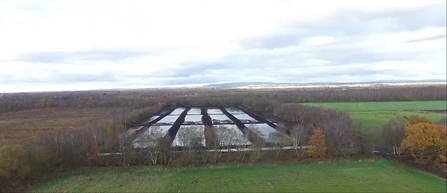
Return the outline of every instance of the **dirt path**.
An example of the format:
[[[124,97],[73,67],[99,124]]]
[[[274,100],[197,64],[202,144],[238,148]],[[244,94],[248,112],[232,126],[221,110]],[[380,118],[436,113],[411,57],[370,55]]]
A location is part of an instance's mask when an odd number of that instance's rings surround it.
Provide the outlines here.
[[[391,147],[383,146],[379,146],[375,147],[376,152],[377,150],[376,154],[386,159],[389,159],[399,163],[399,164],[418,170],[438,176],[442,178],[447,179],[447,171],[443,170],[442,169],[432,165],[428,165],[419,163],[416,163],[414,159],[409,155],[405,155],[393,156],[392,153],[392,149]]]
[[[428,165],[417,163],[414,160],[411,156],[407,155],[403,155],[399,156],[394,156],[390,158],[390,159],[395,161],[402,165],[415,169],[429,173],[436,175],[442,178],[447,179],[447,173],[444,169],[444,171],[440,168],[436,167],[432,165]]]

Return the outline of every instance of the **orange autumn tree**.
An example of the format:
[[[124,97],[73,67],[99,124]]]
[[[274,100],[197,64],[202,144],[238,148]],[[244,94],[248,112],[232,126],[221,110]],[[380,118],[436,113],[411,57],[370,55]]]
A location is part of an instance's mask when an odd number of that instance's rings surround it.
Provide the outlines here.
[[[325,137],[321,129],[318,128],[313,130],[313,133],[308,143],[309,143],[309,150],[307,151],[307,155],[311,157],[317,158],[326,157],[327,149],[328,149],[325,143]]]
[[[431,123],[431,121],[426,118],[418,116],[419,115],[411,115],[408,120],[409,120],[408,124],[410,125],[420,123]]]
[[[431,123],[421,122],[414,124],[408,125],[406,128],[406,137],[402,142],[401,146],[409,150],[411,155],[413,155],[417,160],[422,161],[434,161],[436,160],[446,164],[447,160],[446,154],[447,148],[446,142],[447,136],[447,127]]]

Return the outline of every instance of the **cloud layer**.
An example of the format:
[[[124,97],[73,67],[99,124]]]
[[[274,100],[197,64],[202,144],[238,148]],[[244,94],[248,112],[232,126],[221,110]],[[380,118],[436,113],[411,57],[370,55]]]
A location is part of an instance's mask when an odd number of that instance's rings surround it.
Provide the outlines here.
[[[306,83],[311,82],[341,82],[364,81],[446,79],[446,4],[445,0],[373,1],[352,1],[348,0],[332,1],[315,0],[310,2],[294,1],[103,1],[54,1],[50,0],[36,1],[4,0],[0,9],[0,79],[0,92],[52,90],[75,90],[109,88],[129,88],[245,81]]]

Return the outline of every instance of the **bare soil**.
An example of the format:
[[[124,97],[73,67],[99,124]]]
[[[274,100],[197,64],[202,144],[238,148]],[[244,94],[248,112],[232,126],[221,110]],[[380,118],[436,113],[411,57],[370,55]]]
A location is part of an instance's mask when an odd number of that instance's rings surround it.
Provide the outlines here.
[[[412,168],[429,173],[433,174],[442,178],[447,179],[447,172],[446,170],[436,166],[428,164],[417,163],[410,155],[401,155],[399,156],[395,156],[391,157],[391,160],[393,160],[405,166]]]
[[[434,165],[429,164],[425,164],[416,162],[414,158],[412,156],[408,155],[403,155],[393,156],[392,153],[392,149],[391,147],[383,146],[377,146],[379,147],[375,147],[375,150],[380,152],[378,154],[382,157],[395,161],[402,165],[418,170],[436,175],[445,179],[447,179],[447,170]]]

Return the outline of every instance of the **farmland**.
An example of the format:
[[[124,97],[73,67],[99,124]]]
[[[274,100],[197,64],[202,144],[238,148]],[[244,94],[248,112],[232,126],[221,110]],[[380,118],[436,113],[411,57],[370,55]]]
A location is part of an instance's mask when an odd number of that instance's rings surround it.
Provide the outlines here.
[[[8,144],[14,144],[33,137],[34,136],[52,131],[62,130],[66,131],[69,130],[89,128],[97,126],[101,126],[109,124],[113,120],[117,121],[121,119],[125,113],[132,112],[132,109],[128,108],[47,108],[43,109],[35,109],[18,112],[4,113],[0,115],[0,129],[1,143]]]
[[[144,167],[128,169],[118,172],[107,172],[99,169],[87,172],[80,172],[50,181],[44,184],[33,187],[29,192],[206,192],[335,192],[445,192],[446,186],[445,180],[441,178],[401,166],[391,161],[384,160],[376,161],[331,163],[298,165],[243,166],[211,166],[203,168],[187,169],[169,169],[157,167]]]
[[[0,102],[0,158],[5,161],[0,166],[5,171],[0,177],[0,191],[24,191],[45,175],[54,180],[33,188],[34,191],[175,191],[307,191],[319,184],[320,191],[357,191],[386,190],[407,191],[439,190],[438,185],[429,184],[439,180],[432,176],[396,165],[385,160],[365,163],[358,162],[326,164],[268,166],[264,164],[293,163],[315,163],[322,159],[306,154],[314,128],[319,128],[325,136],[328,160],[358,160],[359,156],[367,159],[374,158],[372,146],[374,135],[360,133],[357,125],[352,124],[352,119],[371,125],[379,125],[395,115],[408,115],[418,113],[434,121],[443,116],[438,111],[445,109],[445,87],[386,87],[370,89],[349,89],[342,92],[335,89],[284,89],[277,92],[271,90],[171,89],[128,91],[106,91],[5,94]],[[337,108],[347,112],[318,108],[323,105],[328,108]],[[412,102],[395,102],[409,99],[416,100]],[[369,103],[361,101],[390,101]],[[373,115],[381,115],[380,121]],[[363,189],[365,184],[373,188]],[[419,103],[418,100],[433,100]],[[327,103],[336,101],[345,103]],[[388,142],[379,142],[389,146]]]
[[[389,119],[400,115],[403,116],[420,115],[418,116],[424,117],[434,122],[438,122],[442,117],[445,117],[445,115],[434,113],[430,113],[429,111],[447,111],[447,101],[406,101],[402,102],[398,101],[394,101],[392,102],[354,102],[332,103],[303,103],[306,105],[340,110],[349,112],[353,120],[361,123],[365,126],[380,126],[386,123]]]

